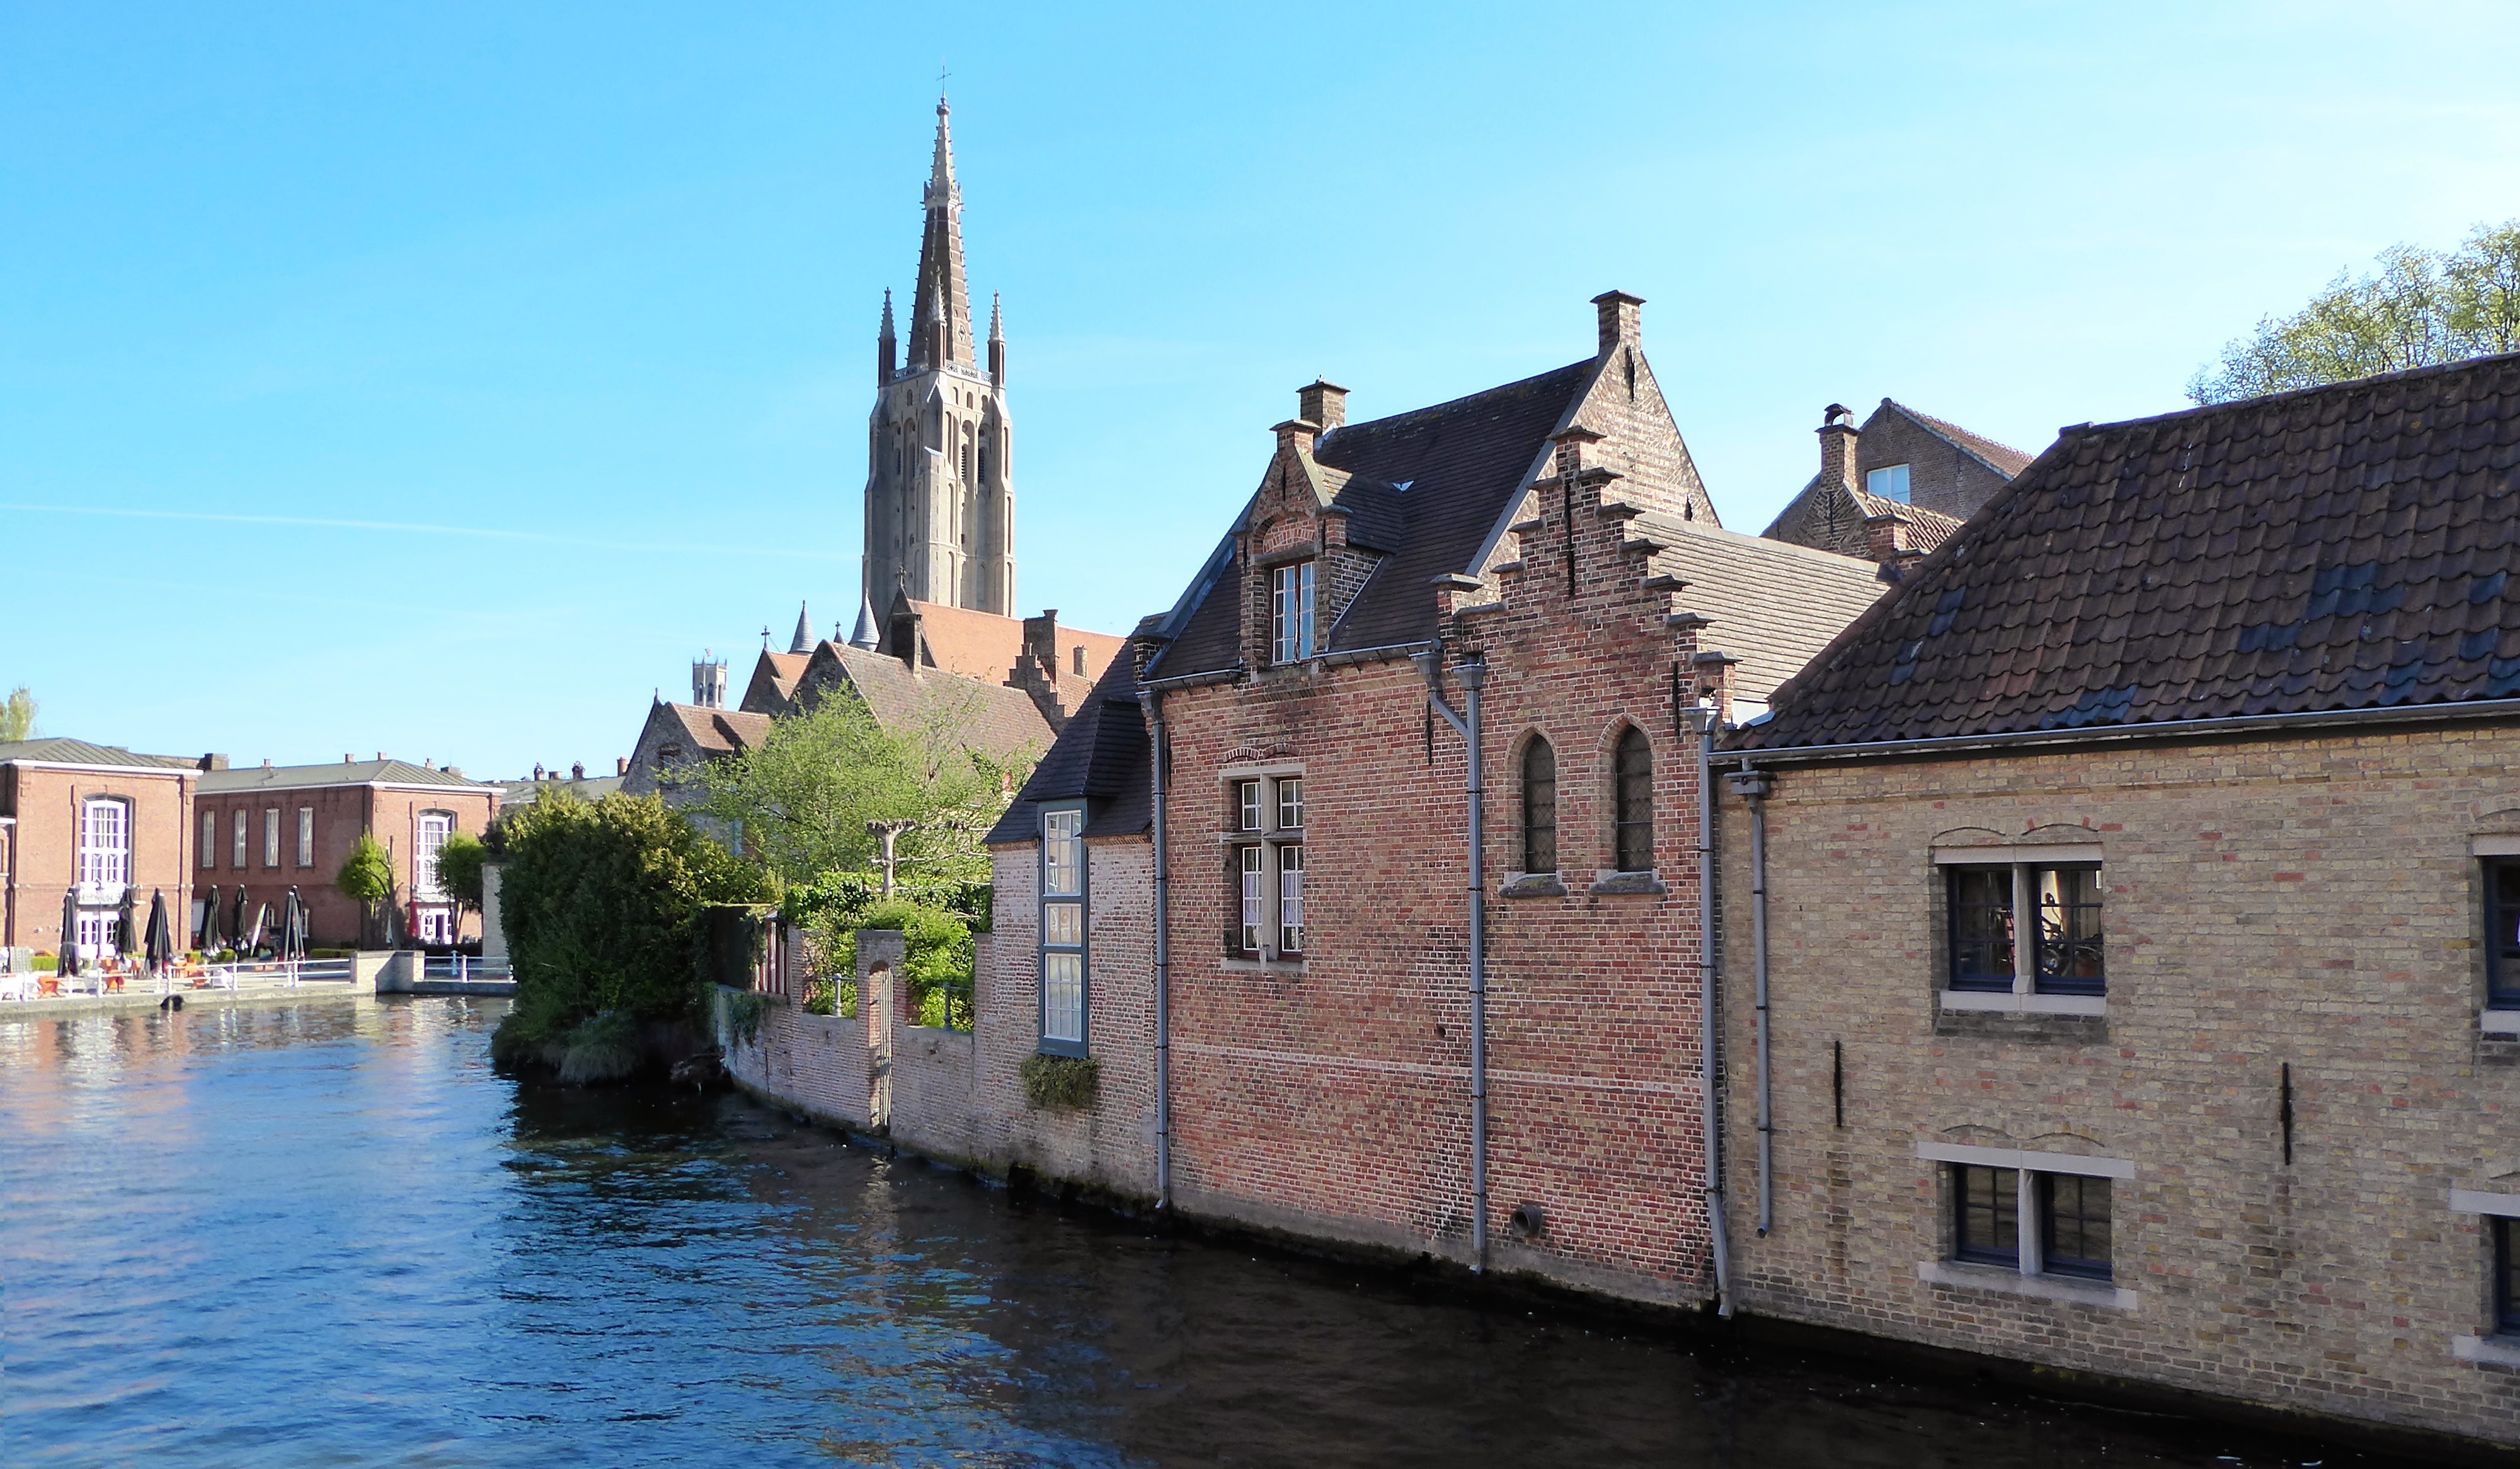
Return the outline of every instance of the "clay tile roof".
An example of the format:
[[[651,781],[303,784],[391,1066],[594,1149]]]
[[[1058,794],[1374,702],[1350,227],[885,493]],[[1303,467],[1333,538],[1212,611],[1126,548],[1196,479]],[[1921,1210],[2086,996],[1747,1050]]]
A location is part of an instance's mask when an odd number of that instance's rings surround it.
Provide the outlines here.
[[[724,755],[757,747],[769,729],[772,715],[761,713],[679,704],[666,705],[699,755]]]
[[[1039,809],[1043,803],[1081,799],[1087,803],[1086,836],[1142,834],[1150,828],[1149,744],[1129,658],[1115,658],[985,840],[991,844],[1028,842],[1040,836]]]
[[[937,668],[995,683],[1011,677],[1024,650],[1023,620],[937,603],[914,601],[926,653]],[[1075,650],[1086,650],[1089,677],[1098,676],[1119,654],[1125,639],[1112,635],[1061,626],[1057,632],[1061,674],[1073,677]]]
[[[1667,545],[1653,560],[1653,570],[1678,575],[1688,584],[1680,601],[1713,620],[1699,635],[1699,647],[1737,659],[1731,685],[1735,699],[1761,704],[1885,590],[1877,566],[1860,559],[1654,514],[1638,517],[1637,528]]]
[[[1436,575],[1466,571],[1598,365],[1591,359],[1432,407],[1341,427],[1320,440],[1313,457],[1341,487],[1332,503],[1351,512],[1349,534],[1358,544],[1385,553],[1385,559],[1324,641],[1328,652],[1397,646],[1435,638],[1439,612],[1429,584]],[[1174,639],[1147,671],[1153,679],[1231,669],[1240,661],[1238,595],[1227,566],[1212,558],[1169,620]]]
[[[997,683],[934,669],[914,674],[893,657],[828,641],[817,650],[815,660],[832,659],[865,702],[880,727],[898,734],[916,731],[928,703],[942,699],[968,702],[972,746],[1000,759],[1041,753],[1053,741],[1049,723],[1028,693]]]
[[[1883,402],[2009,478],[2016,477],[2034,461],[2034,456],[2002,444],[1948,422],[1885,398]]]
[[[1775,698],[1773,717],[1732,736],[1732,749],[1767,750],[2278,713],[2320,713],[2520,697],[2520,353],[2068,432]]]
[[[1944,513],[1880,496],[1859,489],[1848,489],[1849,493],[1866,517],[1891,515],[1914,528],[1911,540],[1915,549],[1930,551],[1938,547],[1964,524],[1961,520]]]

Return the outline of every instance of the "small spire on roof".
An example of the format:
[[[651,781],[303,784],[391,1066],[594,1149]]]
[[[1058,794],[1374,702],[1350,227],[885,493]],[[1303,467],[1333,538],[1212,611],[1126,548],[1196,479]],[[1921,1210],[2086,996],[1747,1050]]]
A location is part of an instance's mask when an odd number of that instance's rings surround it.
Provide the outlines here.
[[[879,646],[878,622],[871,599],[862,591],[862,605],[856,623],[847,640],[850,646],[867,651],[876,651]]]
[[[799,616],[788,652],[792,654],[810,653],[813,646],[811,624],[805,602],[800,600]]]

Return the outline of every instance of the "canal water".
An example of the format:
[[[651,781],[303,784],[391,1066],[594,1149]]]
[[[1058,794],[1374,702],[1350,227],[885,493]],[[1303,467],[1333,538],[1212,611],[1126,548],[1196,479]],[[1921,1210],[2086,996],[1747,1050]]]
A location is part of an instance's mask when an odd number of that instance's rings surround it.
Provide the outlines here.
[[[1867,1365],[1463,1305],[1372,1271],[1164,1235],[1126,1220],[1014,1197],[953,1172],[857,1148],[737,1097],[663,1098],[516,1085],[487,1067],[494,1003],[426,999],[0,1023],[0,1264],[7,1315],[0,1462],[9,1465],[1410,1465],[1962,1466],[1985,1469],[2389,1463],[2182,1419],[2094,1409]]]

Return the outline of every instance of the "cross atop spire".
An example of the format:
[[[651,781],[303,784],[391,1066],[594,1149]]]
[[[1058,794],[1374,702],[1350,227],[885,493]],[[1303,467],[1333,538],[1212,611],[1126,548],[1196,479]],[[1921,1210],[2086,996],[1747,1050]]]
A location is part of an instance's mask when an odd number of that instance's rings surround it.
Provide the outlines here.
[[[973,361],[973,344],[960,228],[961,198],[953,167],[949,105],[940,94],[930,177],[923,189],[924,221],[908,366],[913,372],[957,363],[968,366]]]

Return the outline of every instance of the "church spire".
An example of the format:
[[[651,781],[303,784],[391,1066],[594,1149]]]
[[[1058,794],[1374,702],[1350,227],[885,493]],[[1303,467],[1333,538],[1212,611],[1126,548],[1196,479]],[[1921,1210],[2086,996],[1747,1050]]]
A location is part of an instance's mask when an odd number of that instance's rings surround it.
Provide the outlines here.
[[[800,601],[799,617],[788,650],[789,654],[811,653],[815,643],[805,603]]]
[[[1003,334],[1002,305],[998,293],[993,293],[991,318],[988,337],[988,369],[992,384],[1002,390],[1006,385],[1005,342]]]
[[[930,178],[922,192],[925,216],[913,316],[913,337],[908,366],[913,371],[972,362],[972,337],[960,224],[961,199],[953,168],[949,105],[940,97]]]
[[[890,382],[899,359],[896,347],[896,337],[890,289],[883,292],[883,302],[878,341],[878,388]]]

